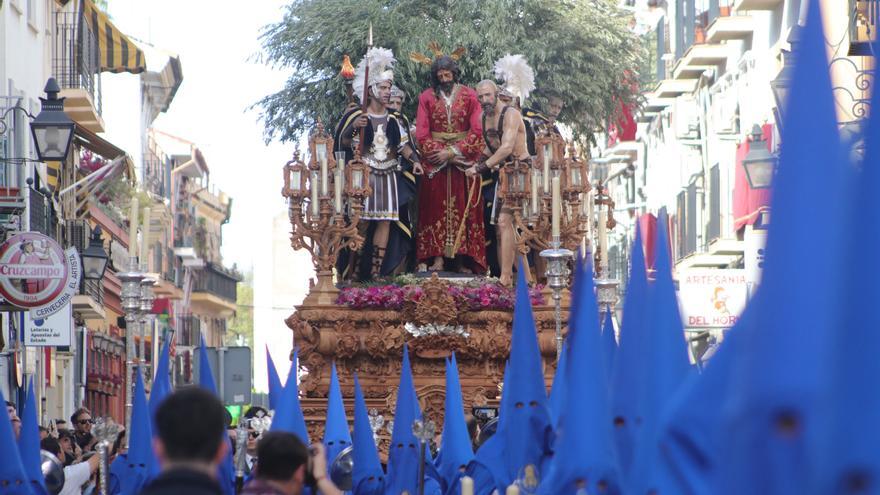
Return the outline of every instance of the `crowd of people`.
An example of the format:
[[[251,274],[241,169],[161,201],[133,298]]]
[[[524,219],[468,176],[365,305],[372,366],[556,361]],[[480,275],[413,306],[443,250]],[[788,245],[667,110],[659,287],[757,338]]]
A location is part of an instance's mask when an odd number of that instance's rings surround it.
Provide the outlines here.
[[[157,429],[153,451],[158,462],[158,471],[155,477],[143,486],[140,493],[147,495],[170,494],[212,495],[229,493],[219,475],[219,468],[227,455],[235,449],[235,429],[231,428],[229,414],[215,394],[199,387],[186,387],[168,395],[157,409],[154,419]],[[321,443],[307,447],[297,435],[282,431],[261,431],[254,428],[250,419],[259,418],[268,412],[263,408],[253,407],[246,415],[247,432],[245,482],[239,493],[253,495],[299,495],[307,485],[325,495],[342,494],[328,478],[325,450]],[[88,408],[80,408],[69,418],[74,430],[69,430],[64,419],[53,420],[48,427],[39,426],[39,449],[52,456],[63,469],[63,485],[52,491],[53,495],[86,495],[99,493],[98,477],[100,465],[96,449],[98,439],[91,431],[95,423]],[[30,484],[7,479],[0,470],[0,493],[48,493],[42,480],[30,480]],[[107,453],[110,478],[120,475],[112,467],[117,459],[125,461],[125,431],[117,436]],[[21,447],[22,422],[15,403],[6,401],[11,437]],[[111,493],[126,493],[119,479],[110,481]]]
[[[347,162],[358,154],[370,169],[369,181],[370,191],[360,217],[367,222],[365,248],[340,258],[339,272],[349,279],[364,280],[412,269],[419,272],[456,271],[469,274],[498,276],[502,285],[511,285],[515,259],[514,232],[511,205],[504,204],[498,190],[499,171],[507,164],[521,164],[531,168],[535,155],[535,136],[543,133],[560,134],[555,122],[563,107],[563,99],[549,92],[545,96],[547,112],[522,106],[535,87],[534,72],[521,55],[508,55],[498,60],[492,68],[501,85],[487,78],[472,88],[462,83],[458,62],[459,52],[421,60],[430,66],[431,86],[419,95],[414,126],[402,112],[406,94],[394,85],[394,54],[386,48],[372,48],[356,69],[353,87],[362,105],[351,103],[335,128],[335,151],[344,152]]]

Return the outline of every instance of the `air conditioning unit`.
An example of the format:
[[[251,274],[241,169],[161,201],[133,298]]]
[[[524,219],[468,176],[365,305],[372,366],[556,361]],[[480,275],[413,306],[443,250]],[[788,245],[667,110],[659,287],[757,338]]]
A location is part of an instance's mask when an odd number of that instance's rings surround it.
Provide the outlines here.
[[[673,106],[672,115],[674,122],[674,127],[677,139],[696,139],[700,137],[699,116],[697,103],[693,96],[689,95],[683,95],[675,98]]]
[[[739,135],[739,106],[736,94],[736,87],[730,86],[726,90],[715,95],[713,99],[712,107],[712,122],[714,131],[720,134],[726,134]]]

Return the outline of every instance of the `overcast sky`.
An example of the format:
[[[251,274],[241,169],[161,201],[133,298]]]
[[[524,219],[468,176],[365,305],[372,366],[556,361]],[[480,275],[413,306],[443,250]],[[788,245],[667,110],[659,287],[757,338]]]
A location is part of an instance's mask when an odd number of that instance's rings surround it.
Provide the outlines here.
[[[153,0],[146,2],[110,0],[108,8],[113,20],[124,33],[180,56],[184,78],[168,112],[160,115],[154,124],[156,128],[195,142],[203,152],[209,165],[214,186],[233,197],[232,217],[223,234],[223,255],[226,266],[236,262],[244,271],[253,266],[256,243],[269,242],[271,216],[284,209],[280,194],[282,165],[292,156],[292,146],[277,143],[263,144],[261,127],[256,112],[245,109],[261,97],[282,88],[285,74],[248,60],[259,51],[259,33],[262,26],[280,19],[285,0],[262,0],[244,3],[201,0]]]

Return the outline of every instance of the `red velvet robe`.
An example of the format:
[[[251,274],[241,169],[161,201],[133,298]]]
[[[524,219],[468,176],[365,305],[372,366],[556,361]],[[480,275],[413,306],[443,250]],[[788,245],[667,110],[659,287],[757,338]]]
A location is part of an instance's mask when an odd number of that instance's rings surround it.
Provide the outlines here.
[[[455,85],[451,108],[447,109],[444,99],[437,96],[431,87],[420,94],[416,122],[416,135],[422,155],[425,172],[419,187],[419,219],[416,250],[419,262],[431,263],[433,257],[448,255],[447,248],[453,247],[460,231],[461,233],[457,249],[454,254],[464,256],[465,262],[475,273],[482,274],[486,272],[486,244],[480,178],[468,179],[462,171],[450,164],[429,179],[428,175],[434,170],[440,168],[429,163],[427,157],[429,153],[452,146],[468,161],[478,161],[483,148],[481,121],[481,109],[474,90],[464,85]]]

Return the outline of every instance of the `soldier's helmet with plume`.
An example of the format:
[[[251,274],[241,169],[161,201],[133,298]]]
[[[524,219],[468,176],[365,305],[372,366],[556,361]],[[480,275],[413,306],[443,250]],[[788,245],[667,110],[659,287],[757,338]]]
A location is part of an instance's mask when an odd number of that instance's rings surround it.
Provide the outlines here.
[[[496,61],[494,65],[494,73],[496,78],[503,82],[500,94],[514,99],[519,98],[520,104],[524,103],[531,91],[535,90],[535,75],[533,70],[528,64],[524,56],[519,54],[513,55],[508,54]]]
[[[393,67],[396,61],[393,54],[392,50],[380,47],[374,47],[369,50],[365,58],[360,61],[355,70],[355,76],[352,84],[354,92],[361,100],[363,99],[365,80],[366,64],[369,63],[369,79],[368,84],[370,88],[370,93],[376,96],[375,90],[375,86],[383,82],[393,82],[394,76]],[[367,102],[360,101],[363,104]]]

